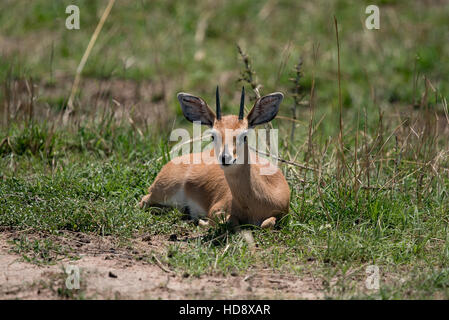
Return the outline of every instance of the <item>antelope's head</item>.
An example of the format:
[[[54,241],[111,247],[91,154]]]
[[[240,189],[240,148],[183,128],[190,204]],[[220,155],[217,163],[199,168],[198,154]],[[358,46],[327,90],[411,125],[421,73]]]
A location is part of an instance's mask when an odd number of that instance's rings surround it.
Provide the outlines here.
[[[250,129],[253,129],[255,126],[269,122],[274,119],[278,112],[280,104],[283,99],[283,93],[277,92],[258,98],[253,107],[245,118],[244,113],[245,91],[242,87],[239,115],[222,115],[221,111],[219,90],[217,86],[216,95],[216,113],[213,112],[202,98],[185,93],[179,93],[177,96],[186,119],[192,122],[198,122],[211,128],[211,135],[214,142],[215,152],[219,163],[224,170],[233,167],[237,164],[247,163],[248,137]]]

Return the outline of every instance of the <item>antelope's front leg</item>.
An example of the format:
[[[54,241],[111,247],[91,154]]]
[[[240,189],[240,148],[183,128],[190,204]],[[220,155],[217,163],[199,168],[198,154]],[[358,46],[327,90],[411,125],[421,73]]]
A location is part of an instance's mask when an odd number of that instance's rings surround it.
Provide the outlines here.
[[[224,206],[220,205],[214,205],[209,211],[208,217],[211,224],[213,225],[221,223],[222,224],[227,224],[231,226],[232,228],[236,228],[239,224],[239,221],[236,216],[235,216],[231,214],[226,211]]]

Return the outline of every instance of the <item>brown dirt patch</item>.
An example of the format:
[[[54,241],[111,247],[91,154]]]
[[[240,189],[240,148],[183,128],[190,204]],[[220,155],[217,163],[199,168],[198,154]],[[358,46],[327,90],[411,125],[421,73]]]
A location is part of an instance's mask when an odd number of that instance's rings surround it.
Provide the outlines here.
[[[157,252],[163,249],[164,239],[152,239],[151,243],[140,240],[132,240],[130,244],[118,244],[113,238],[92,236],[81,234],[65,234],[52,239],[65,247],[70,247],[78,256],[79,260],[71,260],[66,257],[57,259],[54,265],[38,265],[24,261],[20,255],[12,251],[12,241],[20,237],[19,233],[12,231],[2,231],[0,235],[0,299],[74,299],[78,298],[99,299],[270,299],[311,299],[324,298],[320,282],[309,275],[301,277],[276,273],[269,270],[254,270],[246,275],[227,276],[215,275],[204,275],[200,277],[185,277],[181,274],[177,274],[154,260],[143,259],[149,251]],[[80,290],[68,290],[65,285],[67,276],[64,271],[67,265],[78,266],[80,271]],[[32,238],[41,238],[46,235],[26,234]]]

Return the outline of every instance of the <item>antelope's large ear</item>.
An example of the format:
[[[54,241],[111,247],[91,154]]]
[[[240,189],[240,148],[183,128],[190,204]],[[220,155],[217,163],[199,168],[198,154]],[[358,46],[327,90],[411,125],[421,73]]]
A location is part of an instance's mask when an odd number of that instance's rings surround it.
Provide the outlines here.
[[[257,125],[269,122],[274,119],[278,112],[280,104],[283,99],[283,93],[277,92],[261,97],[256,101],[254,106],[247,116],[247,119],[249,127],[253,127]]]
[[[210,109],[205,101],[199,97],[194,96],[186,93],[178,93],[177,97],[179,101],[184,115],[186,119],[192,122],[196,121],[200,121],[204,125],[211,127],[213,126],[216,117],[214,112]]]

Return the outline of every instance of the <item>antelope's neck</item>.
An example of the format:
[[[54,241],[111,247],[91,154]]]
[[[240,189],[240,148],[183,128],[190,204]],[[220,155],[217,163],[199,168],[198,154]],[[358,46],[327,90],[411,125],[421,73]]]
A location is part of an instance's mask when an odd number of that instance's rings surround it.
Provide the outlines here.
[[[225,172],[225,176],[233,198],[240,206],[242,209],[246,209],[253,201],[257,201],[257,198],[260,197],[260,191],[264,189],[262,186],[263,182],[260,178],[258,170],[254,165],[248,164],[241,164],[231,172]]]

